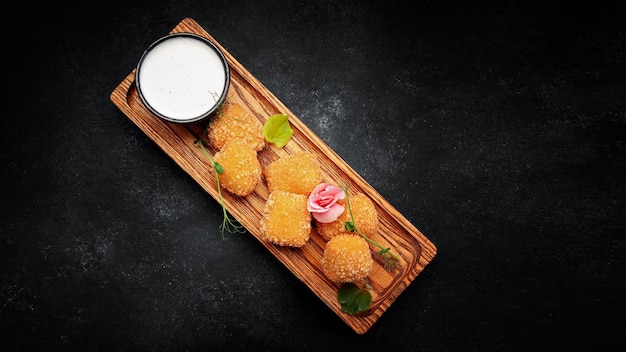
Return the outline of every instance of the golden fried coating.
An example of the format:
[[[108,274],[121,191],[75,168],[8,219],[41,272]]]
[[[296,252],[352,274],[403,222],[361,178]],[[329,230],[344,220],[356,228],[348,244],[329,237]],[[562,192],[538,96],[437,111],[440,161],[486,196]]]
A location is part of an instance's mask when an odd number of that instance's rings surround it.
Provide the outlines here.
[[[281,190],[308,196],[315,187],[322,182],[322,178],[320,165],[315,154],[308,152],[299,152],[282,157],[274,161],[267,166],[264,171],[264,175],[270,192],[276,190]]]
[[[263,126],[260,121],[250,114],[247,113],[241,105],[227,101],[221,106],[218,114],[210,121],[207,132],[207,138],[211,147],[217,150],[221,150],[226,142],[230,140],[241,140],[250,144],[254,150],[259,151],[263,149],[265,145],[265,140],[263,134]]]
[[[349,197],[351,209],[355,224],[362,233],[369,237],[376,233],[378,228],[378,218],[376,210],[371,199],[364,194],[360,193]],[[348,234],[359,235],[354,232],[349,231],[345,229],[345,222],[352,221],[347,203],[343,203],[345,210],[335,221],[328,223],[316,222],[316,228],[318,233],[327,241],[340,234]]]
[[[322,259],[322,267],[325,274],[330,280],[337,283],[352,282],[367,277],[373,267],[374,263],[369,246],[366,240],[360,236],[342,234],[332,238],[326,245]]]
[[[239,140],[233,140],[226,143],[221,150],[214,155],[214,161],[220,164],[223,169],[223,173],[219,175],[220,186],[235,195],[240,196],[245,196],[249,194],[253,191],[260,180],[262,171],[260,163],[257,157],[257,152],[248,144]]]
[[[303,195],[279,190],[271,192],[265,204],[262,217],[260,223],[261,234],[266,241],[282,246],[301,247],[309,240],[311,229],[311,216],[307,209],[307,197]]]

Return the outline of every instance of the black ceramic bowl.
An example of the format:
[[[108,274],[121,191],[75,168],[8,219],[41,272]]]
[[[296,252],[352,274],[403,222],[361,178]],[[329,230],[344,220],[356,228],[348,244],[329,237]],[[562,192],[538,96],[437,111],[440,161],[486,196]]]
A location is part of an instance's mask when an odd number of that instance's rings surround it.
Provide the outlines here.
[[[157,40],[146,49],[138,62],[135,79],[138,94],[145,107],[158,117],[170,122],[179,123],[188,123],[201,121],[211,116],[225,100],[228,92],[230,81],[230,70],[224,55],[214,44],[204,37],[190,33],[177,33],[167,35]]]

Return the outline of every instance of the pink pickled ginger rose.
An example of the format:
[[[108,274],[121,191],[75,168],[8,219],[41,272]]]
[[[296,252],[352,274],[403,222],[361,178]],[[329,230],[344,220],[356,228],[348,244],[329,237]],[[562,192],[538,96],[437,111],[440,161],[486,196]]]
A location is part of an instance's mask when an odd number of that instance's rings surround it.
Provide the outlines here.
[[[309,196],[307,204],[308,211],[312,214],[313,218],[319,222],[324,223],[329,223],[334,221],[344,212],[344,206],[338,203],[338,200],[343,200],[345,197],[345,192],[340,188],[334,185],[326,183],[321,183],[313,190]]]

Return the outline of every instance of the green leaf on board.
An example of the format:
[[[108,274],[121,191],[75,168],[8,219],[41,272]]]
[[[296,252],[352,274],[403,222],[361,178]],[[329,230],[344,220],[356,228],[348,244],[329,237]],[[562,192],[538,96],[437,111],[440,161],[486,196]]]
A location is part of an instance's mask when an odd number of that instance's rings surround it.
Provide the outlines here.
[[[288,120],[288,115],[284,114],[274,114],[269,117],[264,124],[263,129],[263,135],[266,140],[271,143],[274,143],[277,147],[281,148],[286,145],[289,140],[293,135],[293,131]]]
[[[342,311],[352,315],[360,313],[366,310],[370,307],[372,300],[371,294],[368,290],[359,288],[355,283],[343,283],[338,291],[338,299],[341,305]]]

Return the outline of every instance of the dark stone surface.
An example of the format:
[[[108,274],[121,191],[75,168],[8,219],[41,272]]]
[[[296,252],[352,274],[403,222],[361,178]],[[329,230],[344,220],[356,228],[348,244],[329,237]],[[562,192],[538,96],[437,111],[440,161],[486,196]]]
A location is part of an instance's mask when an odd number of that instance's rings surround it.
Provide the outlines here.
[[[111,1],[15,6],[5,13],[12,21],[5,58],[9,62],[0,153],[2,164],[0,239],[0,325],[5,350],[174,351],[238,350],[521,351],[618,351],[623,345],[626,286],[625,128],[626,124],[626,31],[624,6],[615,2],[458,4],[453,2],[279,1]],[[235,235],[222,242],[216,229],[221,221],[219,205],[112,104],[108,95],[135,65],[144,49],[186,17],[193,17],[232,54],[415,225],[439,247],[436,258],[364,336],[355,334],[250,235]]]

